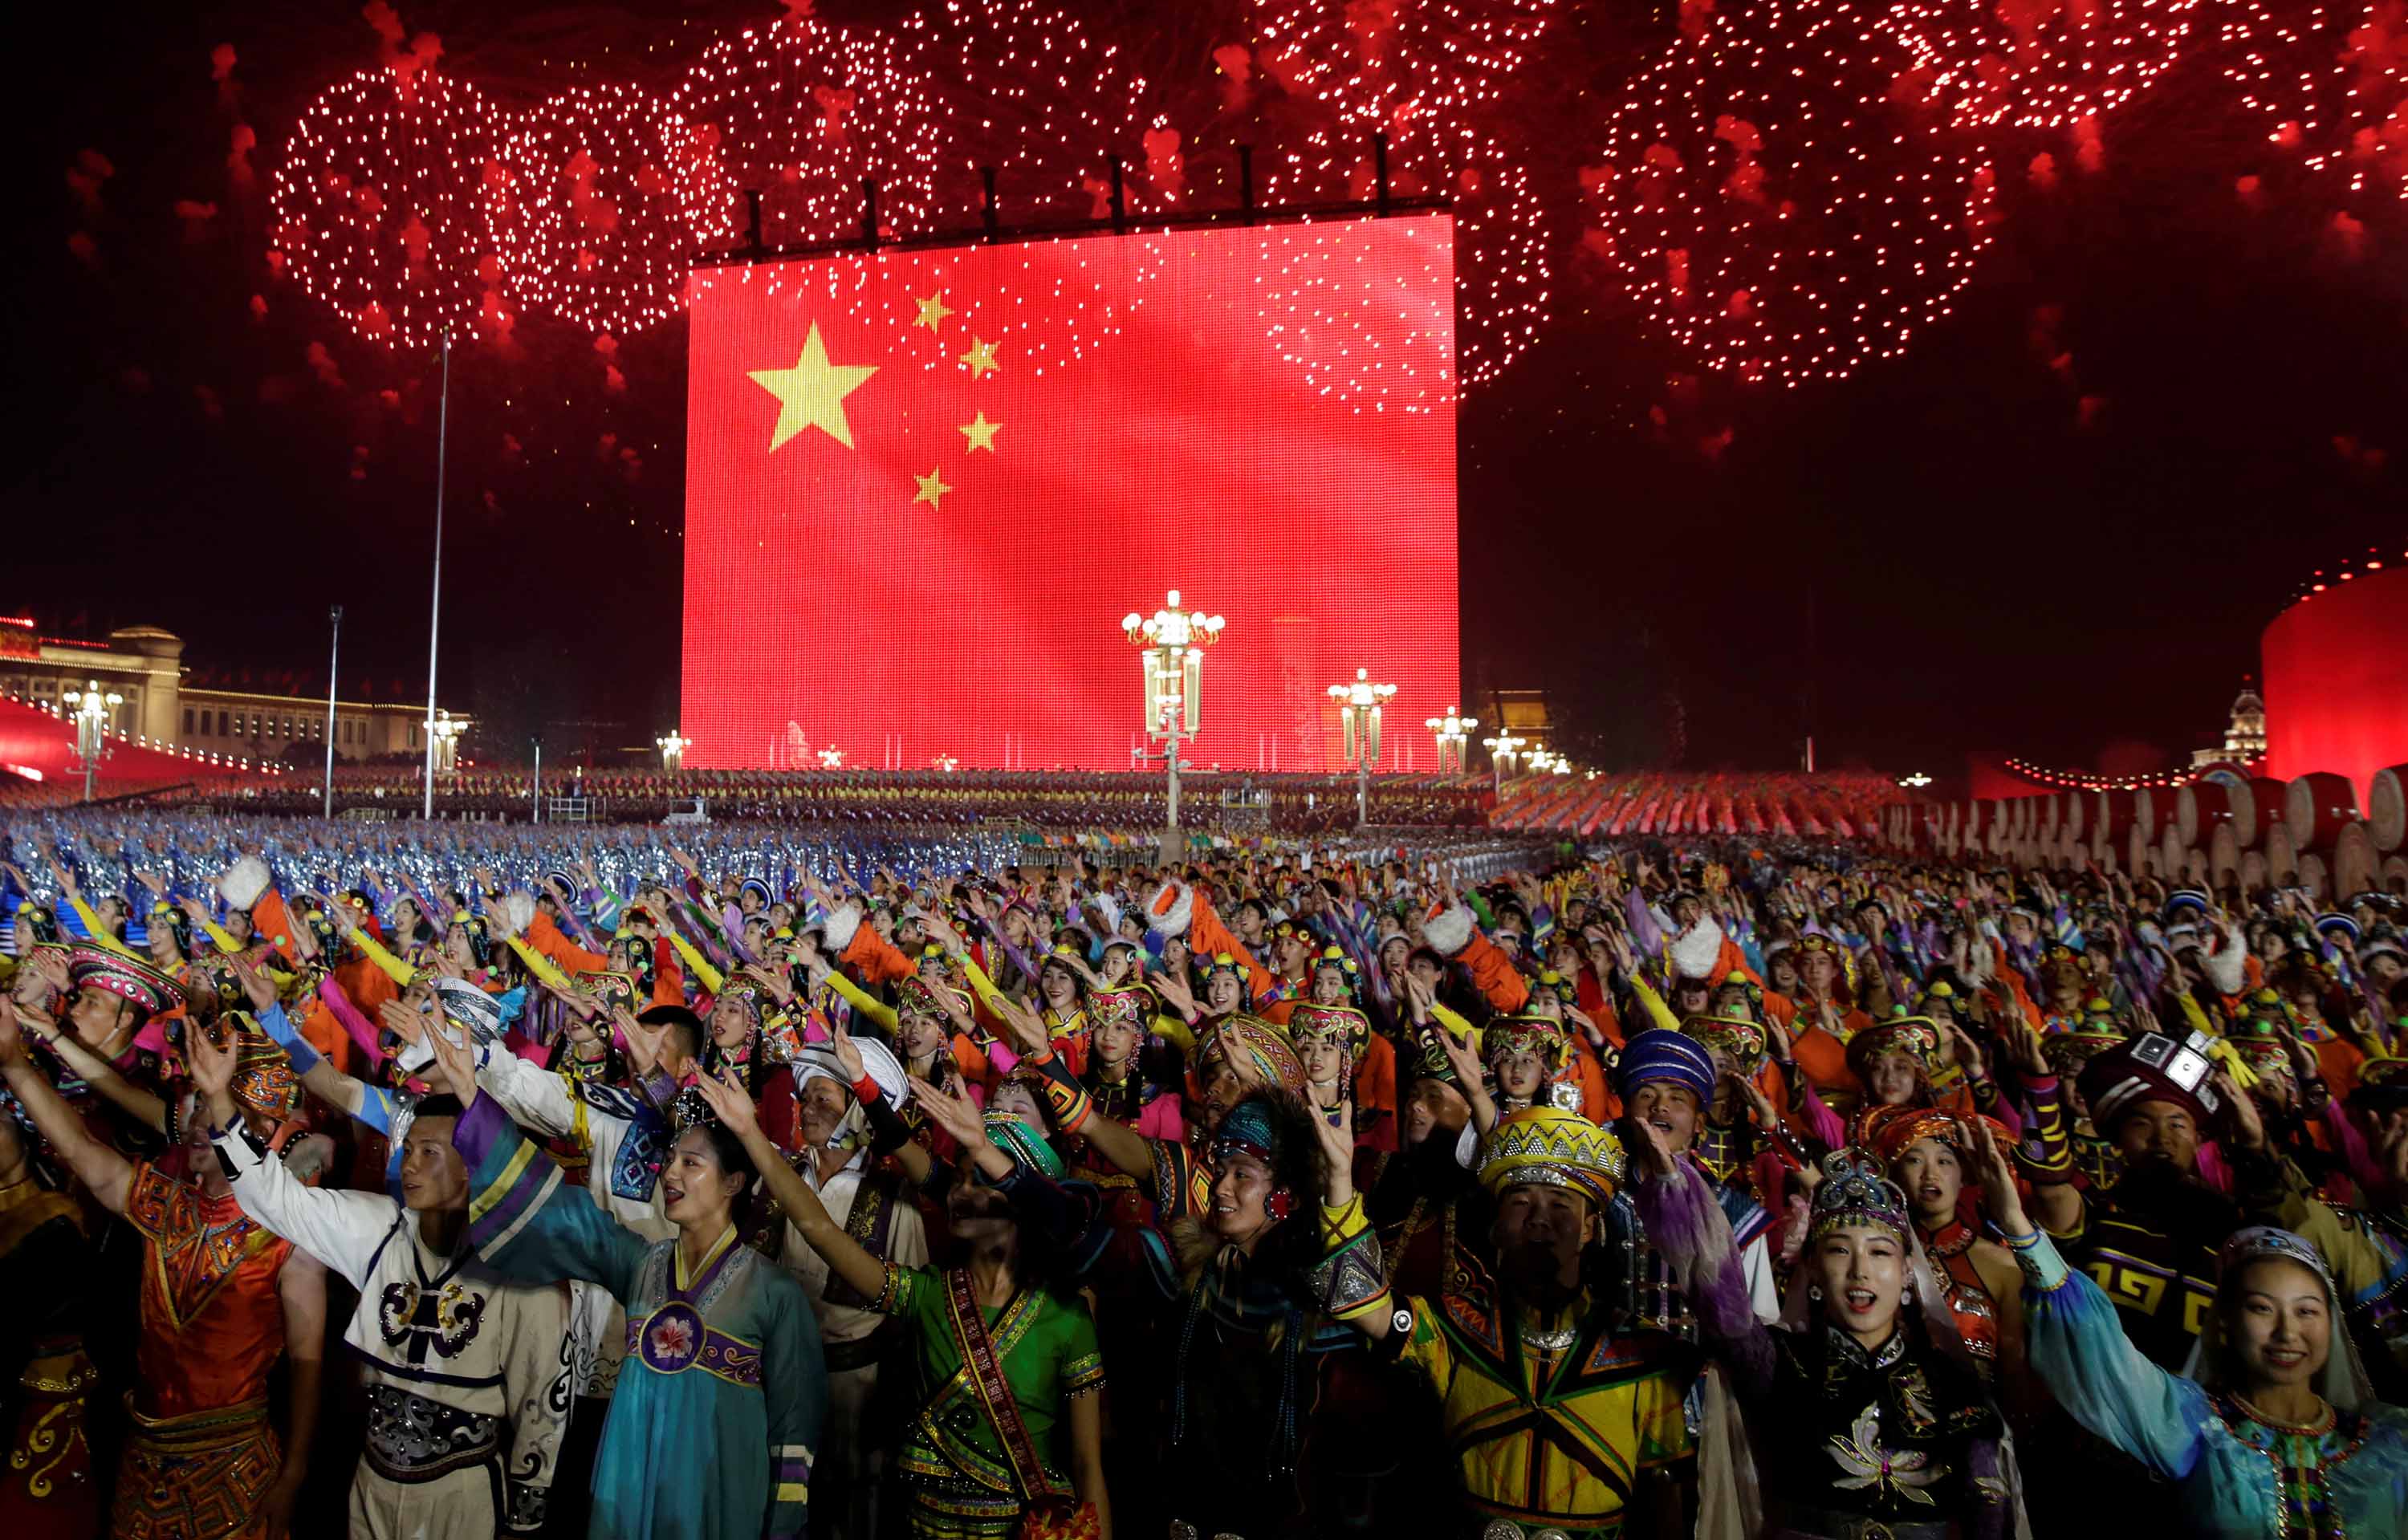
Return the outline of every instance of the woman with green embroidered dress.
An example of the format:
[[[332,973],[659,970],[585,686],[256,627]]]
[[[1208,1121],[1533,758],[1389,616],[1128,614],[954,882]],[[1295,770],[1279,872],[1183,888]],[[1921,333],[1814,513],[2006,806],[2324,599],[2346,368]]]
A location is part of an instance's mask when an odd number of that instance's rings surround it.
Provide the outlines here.
[[[792,1223],[838,1276],[907,1326],[919,1370],[922,1402],[905,1435],[899,1461],[910,1496],[909,1530],[924,1540],[1048,1534],[1109,1538],[1110,1516],[1101,1455],[1102,1366],[1092,1315],[1078,1295],[1051,1287],[1044,1258],[1081,1226],[1044,1217],[1061,1203],[1062,1162],[1039,1132],[1008,1111],[981,1112],[968,1096],[921,1081],[911,1087],[932,1120],[959,1141],[975,1174],[953,1184],[945,1200],[951,1233],[963,1248],[960,1263],[949,1269],[901,1266],[871,1256],[833,1221],[816,1195],[772,1150],[741,1094],[707,1081],[700,1084],[724,1125],[740,1136]]]
[[[2025,1339],[2031,1369],[2076,1420],[2174,1484],[2181,1533],[2227,1539],[2338,1540],[2408,1534],[2408,1411],[2374,1401],[2347,1332],[2335,1286],[2317,1248],[2291,1232],[2259,1225],[2236,1231],[2221,1246],[2217,1292],[2185,1375],[2175,1375],[2154,1362],[2128,1340],[2114,1305],[2091,1278],[2068,1265],[2022,1207],[2012,1162],[1984,1129],[1978,1149],[1986,1204],[2024,1273]]]
[[[678,1233],[656,1243],[627,1230],[564,1179],[558,1168],[479,1087],[469,1048],[438,1032],[426,1036],[465,1109],[452,1137],[470,1169],[470,1237],[489,1265],[527,1281],[581,1278],[606,1289],[626,1308],[627,1353],[595,1458],[589,1540],[799,1540],[807,1533],[809,1470],[827,1408],[822,1342],[809,1297],[793,1276],[738,1240],[735,1217],[756,1164],[728,1127],[690,1120],[669,1148],[658,1179],[665,1213]],[[743,1094],[703,1080],[744,1106]]]

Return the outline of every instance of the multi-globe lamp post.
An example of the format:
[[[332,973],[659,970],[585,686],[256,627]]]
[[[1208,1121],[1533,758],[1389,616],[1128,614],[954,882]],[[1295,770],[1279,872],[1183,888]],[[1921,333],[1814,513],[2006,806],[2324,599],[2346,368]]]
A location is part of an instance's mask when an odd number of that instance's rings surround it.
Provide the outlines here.
[[[1182,744],[1199,734],[1201,720],[1201,670],[1203,650],[1218,641],[1226,622],[1222,616],[1182,610],[1180,591],[1170,590],[1165,606],[1148,618],[1130,611],[1121,621],[1125,638],[1141,651],[1146,728],[1150,739],[1158,742],[1167,771],[1167,831],[1175,834],[1178,825],[1180,754]]]
[[[1470,733],[1478,724],[1478,719],[1460,715],[1460,706],[1452,706],[1445,716],[1426,719],[1425,726],[1435,735],[1437,749],[1437,768],[1439,774],[1462,774]]]
[[[122,703],[122,696],[113,692],[104,693],[94,679],[82,691],[66,691],[62,699],[74,709],[73,718],[76,727],[77,754],[84,774],[83,801],[92,801],[95,773],[106,753],[106,736],[112,710]]]
[[[681,730],[655,739],[662,760],[664,773],[674,775],[681,771],[682,754],[694,742],[682,734]]]
[[[1496,788],[1500,794],[1505,781],[1513,776],[1519,752],[1526,746],[1528,740],[1508,734],[1501,733],[1481,741],[1490,754]]]
[[[466,721],[452,717],[448,710],[438,709],[430,722],[431,775],[449,776],[456,772],[458,739],[466,727]]]
[[[1367,668],[1358,668],[1354,681],[1329,686],[1326,692],[1339,706],[1343,728],[1343,755],[1356,766],[1358,826],[1369,824],[1369,780],[1379,761],[1383,706],[1397,693],[1397,685],[1370,682]]]

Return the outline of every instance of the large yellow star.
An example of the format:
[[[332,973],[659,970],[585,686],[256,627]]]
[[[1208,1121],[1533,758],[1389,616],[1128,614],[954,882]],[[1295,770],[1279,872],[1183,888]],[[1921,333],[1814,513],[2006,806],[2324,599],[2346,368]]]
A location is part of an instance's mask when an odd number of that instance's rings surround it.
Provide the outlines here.
[[[942,304],[941,289],[936,293],[924,298],[915,298],[918,314],[913,323],[914,327],[925,326],[933,332],[940,331],[941,321],[956,313]]]
[[[914,504],[924,502],[940,511],[940,498],[954,489],[940,481],[940,466],[934,469],[925,477],[912,476],[919,488],[913,500]]]
[[[848,449],[854,446],[841,402],[877,371],[877,366],[847,366],[831,364],[815,321],[810,328],[797,364],[790,369],[750,371],[748,377],[779,398],[781,407],[769,449],[773,452],[807,428],[817,426]]]
[[[958,361],[968,367],[974,379],[999,367],[994,356],[998,344],[983,341],[974,335],[969,350],[960,356]]]
[[[959,429],[968,440],[967,453],[982,449],[991,453],[995,452],[994,437],[1002,424],[986,421],[982,408],[972,423],[960,425]]]

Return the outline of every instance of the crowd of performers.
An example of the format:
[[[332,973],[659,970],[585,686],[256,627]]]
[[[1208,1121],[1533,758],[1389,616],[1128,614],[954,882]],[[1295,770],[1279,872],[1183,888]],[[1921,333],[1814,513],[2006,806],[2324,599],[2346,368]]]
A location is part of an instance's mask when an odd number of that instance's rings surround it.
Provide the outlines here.
[[[1928,1540],[2033,1533],[2396,1536],[2408,1504],[2408,960],[2397,898],[2173,891],[2146,880],[1733,841],[1527,849],[1500,875],[1400,850],[1204,850],[1184,863],[926,864],[832,877],[763,830],[698,857],[644,834],[597,868],[591,832],[525,833],[509,850],[310,824],[52,820],[6,833],[7,970],[0,1021],[0,1263],[7,1310],[0,1532],[11,1540],[253,1535],[662,1537],[1414,1534]]]

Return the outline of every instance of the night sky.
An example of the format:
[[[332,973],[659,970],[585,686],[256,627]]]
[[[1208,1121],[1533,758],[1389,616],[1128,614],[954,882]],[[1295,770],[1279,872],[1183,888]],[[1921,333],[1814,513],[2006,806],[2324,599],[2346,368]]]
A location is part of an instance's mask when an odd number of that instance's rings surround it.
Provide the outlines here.
[[[1567,7],[1501,120],[1555,208],[1552,319],[1541,343],[1461,407],[1466,686],[1542,684],[1600,758],[1773,768],[1792,763],[1811,726],[1825,760],[1944,773],[1985,747],[2067,764],[2136,740],[2175,758],[2215,738],[2265,623],[2308,570],[2403,535],[2401,471],[2362,452],[2408,453],[2408,217],[2372,202],[2355,257],[2329,229],[2341,203],[2260,155],[2202,55],[2107,121],[2103,169],[2077,174],[2061,135],[1998,135],[2003,227],[1953,315],[1897,360],[1807,389],[1667,385],[1691,367],[1649,335],[1580,247],[1579,170],[1613,90],[1670,24],[1625,7]],[[349,6],[95,7],[17,74],[14,238],[7,246],[7,453],[0,607],[77,634],[147,621],[179,632],[195,666],[323,674],[326,604],[346,606],[344,685],[402,699],[423,688],[436,421],[434,361],[364,342],[265,266],[265,183],[301,104],[336,75],[375,63],[377,36]],[[630,744],[674,725],[685,383],[681,321],[623,341],[624,392],[608,392],[588,333],[529,317],[509,359],[471,347],[454,356],[442,695],[497,721],[580,719]],[[445,69],[513,104],[589,72],[666,88],[719,29],[775,20],[779,6],[664,3],[607,7],[404,5],[406,24],[442,35]],[[1124,43],[1199,151],[1209,140],[1212,48],[1248,38],[1237,0],[1171,7],[1065,3]],[[113,162],[97,217],[82,210],[64,174],[86,147]],[[226,132],[237,114],[259,131],[254,190],[228,188]],[[233,104],[210,82],[211,48],[237,50]],[[827,0],[823,16],[866,22],[906,7]],[[2068,169],[2043,192],[2022,171],[2045,149]],[[173,210],[179,198],[220,206],[196,235]],[[2254,209],[2232,186],[2248,171],[2268,173]],[[321,342],[338,385],[308,361]]]

